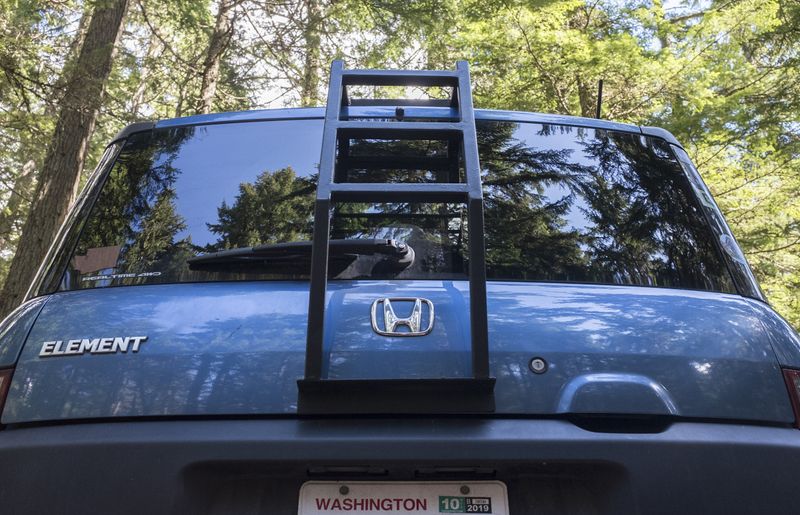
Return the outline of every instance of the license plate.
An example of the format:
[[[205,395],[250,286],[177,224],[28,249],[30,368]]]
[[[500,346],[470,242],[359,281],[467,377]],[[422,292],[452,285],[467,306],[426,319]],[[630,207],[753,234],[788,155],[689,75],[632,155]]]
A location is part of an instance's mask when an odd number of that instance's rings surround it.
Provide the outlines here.
[[[347,513],[360,514],[376,514],[385,515],[386,513],[416,515],[466,513],[501,515],[509,515],[506,485],[498,481],[460,482],[373,482],[353,481],[329,482],[313,481],[303,484],[300,491],[298,515],[326,515]]]

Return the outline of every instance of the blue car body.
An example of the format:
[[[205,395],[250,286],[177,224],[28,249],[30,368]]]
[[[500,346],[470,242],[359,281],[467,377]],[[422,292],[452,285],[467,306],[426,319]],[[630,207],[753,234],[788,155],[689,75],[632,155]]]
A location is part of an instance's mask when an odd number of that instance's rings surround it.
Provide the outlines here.
[[[307,280],[259,280],[147,284],[46,291],[56,249],[43,267],[29,301],[0,325],[0,368],[13,368],[0,431],[0,506],[4,513],[149,512],[294,513],[299,485],[310,478],[450,479],[456,477],[501,479],[508,485],[511,513],[788,513],[797,510],[797,480],[800,476],[800,434],[782,370],[800,368],[800,338],[764,299],[732,239],[727,259],[738,291],[722,292],[635,285],[496,280],[487,282],[490,370],[496,380],[494,413],[438,416],[298,416],[298,381],[304,374],[309,293]],[[323,370],[330,379],[470,377],[469,287],[465,278],[422,280],[331,280],[328,290]],[[369,304],[381,297],[424,297],[436,304],[435,330],[424,338],[385,338],[370,329]],[[195,116],[130,127],[111,143],[121,146],[131,134],[186,127],[288,120],[321,120],[322,109],[289,109]],[[476,110],[477,120],[548,124],[615,131],[656,138],[682,153],[678,142],[667,131],[599,120],[527,113]],[[146,334],[138,352],[41,356],[44,342]],[[448,108],[416,108],[405,116],[448,117]],[[363,107],[361,116],[387,116],[385,109]],[[83,203],[90,203],[100,182],[90,182]],[[533,359],[544,360],[546,372],[533,373]],[[716,231],[728,234],[723,221]]]
[[[212,415],[295,414],[297,409],[297,380],[303,376],[307,282],[253,283],[247,282],[124,287],[55,294],[42,308],[19,358],[3,417],[4,424],[53,420],[170,415]],[[792,424],[794,416],[761,310],[737,296],[652,288],[588,285],[503,283],[489,283],[491,366],[496,378],[496,415],[605,414],[633,414],[722,419]],[[326,337],[329,378],[422,378],[469,375],[469,327],[465,312],[466,283],[458,282],[413,281],[391,284],[379,282],[332,284],[328,313],[334,329]],[[414,338],[390,340],[372,333],[364,306],[380,295],[399,297],[421,295],[432,300],[437,307],[437,326],[423,346]],[[128,354],[39,358],[41,342],[61,338],[132,333],[149,336],[136,357]],[[526,364],[534,357],[542,357],[550,365],[546,374],[532,374]]]

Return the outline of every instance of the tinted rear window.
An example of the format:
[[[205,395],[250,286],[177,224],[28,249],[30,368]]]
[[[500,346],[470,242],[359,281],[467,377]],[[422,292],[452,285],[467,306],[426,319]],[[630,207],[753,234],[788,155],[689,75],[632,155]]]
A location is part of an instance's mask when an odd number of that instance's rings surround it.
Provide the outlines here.
[[[484,188],[488,277],[493,280],[556,281],[640,285],[733,291],[732,282],[688,182],[669,146],[659,139],[623,132],[533,123],[479,122],[478,131]],[[187,259],[222,250],[265,244],[310,240],[313,223],[312,211],[322,133],[322,120],[288,120],[162,129],[130,137],[105,181],[81,231],[60,284],[61,290],[117,285],[229,280],[307,279],[310,266],[305,259],[254,267],[205,270],[190,270]],[[394,203],[366,204],[336,204],[332,222],[332,238],[390,238],[409,244],[417,253],[413,265],[401,271],[386,265],[381,256],[353,256],[330,263],[333,279],[464,279],[467,273],[469,234],[465,206],[458,204]],[[360,140],[351,142],[352,167],[337,172],[339,180],[370,182],[450,182],[464,180],[460,167],[433,166],[449,152],[442,142]],[[397,166],[423,156],[415,165]]]

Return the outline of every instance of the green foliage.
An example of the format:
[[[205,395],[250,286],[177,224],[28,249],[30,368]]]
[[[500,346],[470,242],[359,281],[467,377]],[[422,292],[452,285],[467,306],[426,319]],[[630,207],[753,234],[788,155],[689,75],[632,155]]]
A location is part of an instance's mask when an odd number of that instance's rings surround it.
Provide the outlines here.
[[[209,229],[220,236],[219,241],[210,250],[218,250],[290,241],[309,240],[311,235],[313,202],[314,181],[300,177],[289,167],[273,172],[266,171],[260,174],[254,183],[241,183],[234,205],[229,206],[224,202],[218,209],[219,224],[209,224]]]
[[[709,185],[773,305],[796,326],[800,325],[800,216],[800,124],[800,34],[797,30],[800,10],[794,1],[751,0],[715,3],[705,16],[690,29],[690,36],[682,42],[682,52],[693,57],[683,71],[689,94],[670,102],[669,107],[653,114],[653,121],[668,128],[683,142]]]
[[[34,0],[0,0],[0,283],[4,278],[14,251],[34,187],[34,177],[29,177],[28,170],[32,176],[41,164],[46,146],[55,124],[53,106],[60,93],[57,82],[61,70],[63,57],[69,54],[72,37],[69,30],[75,17],[81,17],[73,2],[61,2],[46,9]]]
[[[342,57],[350,67],[450,68],[457,58],[471,63],[476,106],[594,116],[599,79],[604,81],[603,117],[636,124],[664,126],[683,143],[711,189],[775,308],[800,328],[800,90],[800,3],[792,0],[509,0],[500,3],[475,0],[298,0],[277,3],[266,0],[236,1],[233,36],[222,58],[213,109],[218,111],[322,103],[329,60]],[[0,0],[0,219],[0,227],[12,227],[7,235],[0,234],[0,280],[13,250],[26,206],[11,210],[12,192],[27,162],[39,168],[53,128],[54,110],[63,88],[63,76],[80,44],[82,18],[90,1]],[[207,48],[215,25],[217,0],[133,0],[88,159],[89,170],[114,132],[131,121],[190,115],[196,111]],[[251,187],[270,189],[270,195],[289,194],[296,185],[288,169]],[[249,242],[256,233],[240,236]]]
[[[669,129],[683,142],[715,195],[773,305],[796,326],[800,327],[800,168],[800,19],[800,4],[789,0],[753,0],[702,2],[684,2],[667,10],[659,0],[639,0],[590,2],[573,0],[552,2],[466,2],[457,21],[458,31],[448,33],[449,60],[463,58],[471,60],[478,106],[595,116],[598,79],[604,79],[603,117],[643,125],[658,125]]]

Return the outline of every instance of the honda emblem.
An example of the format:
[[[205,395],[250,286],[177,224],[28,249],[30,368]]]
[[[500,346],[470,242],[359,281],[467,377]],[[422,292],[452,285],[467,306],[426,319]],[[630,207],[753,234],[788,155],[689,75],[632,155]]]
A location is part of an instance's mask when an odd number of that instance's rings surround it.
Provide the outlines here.
[[[428,334],[432,331],[434,323],[434,305],[430,300],[422,298],[400,297],[396,298],[379,298],[372,303],[371,312],[371,322],[373,330],[378,334],[384,336],[397,336],[401,337],[414,336],[423,336]],[[398,317],[392,303],[413,303],[410,315],[404,318]],[[383,305],[383,318],[379,318],[379,307]],[[427,324],[423,327],[423,317],[427,317]],[[423,309],[423,305],[427,305],[427,310]],[[402,331],[402,327],[407,328]]]

